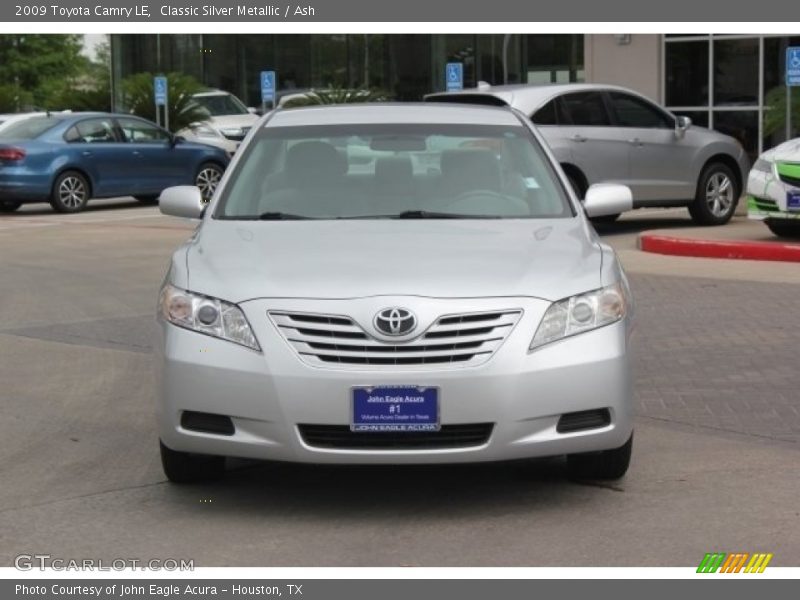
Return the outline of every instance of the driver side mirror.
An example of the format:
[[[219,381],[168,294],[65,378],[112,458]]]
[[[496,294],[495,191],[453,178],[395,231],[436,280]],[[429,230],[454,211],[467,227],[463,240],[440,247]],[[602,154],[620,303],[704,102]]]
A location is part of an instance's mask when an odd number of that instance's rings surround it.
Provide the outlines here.
[[[176,186],[165,189],[161,194],[159,201],[159,208],[164,215],[191,219],[201,219],[205,206],[201,192],[196,186]]]
[[[675,123],[675,134],[678,139],[682,139],[689,128],[692,124],[691,118],[685,116],[677,116]]]
[[[177,145],[186,141],[184,137],[179,135],[172,135],[170,138],[170,143],[171,147],[173,147]]]
[[[591,218],[614,215],[632,210],[633,206],[633,202],[632,193],[629,187],[624,185],[607,183],[592,184],[586,193],[583,205],[586,215]]]

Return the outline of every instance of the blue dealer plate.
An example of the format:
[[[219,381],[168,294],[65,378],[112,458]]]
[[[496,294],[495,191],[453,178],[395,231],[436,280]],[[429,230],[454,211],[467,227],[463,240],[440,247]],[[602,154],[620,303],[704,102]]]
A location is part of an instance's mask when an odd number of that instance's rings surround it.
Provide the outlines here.
[[[792,211],[800,211],[800,191],[792,190],[787,192],[787,210]]]
[[[425,388],[413,386],[377,386],[352,388],[352,413],[351,430],[366,432],[400,432],[439,431],[439,389],[431,387]]]

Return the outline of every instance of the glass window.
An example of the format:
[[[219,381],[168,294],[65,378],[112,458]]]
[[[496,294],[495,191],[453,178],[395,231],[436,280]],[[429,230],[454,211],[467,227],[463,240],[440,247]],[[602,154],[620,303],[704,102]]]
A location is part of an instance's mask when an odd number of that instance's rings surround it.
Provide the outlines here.
[[[748,39],[723,39],[714,41],[714,106],[757,106],[759,102],[758,81],[759,41],[755,38]]]
[[[526,127],[516,126],[383,124],[379,125],[341,125],[265,128],[248,147],[238,164],[215,216],[224,219],[272,219],[286,214],[302,218],[393,218],[409,211],[440,213],[456,218],[547,218],[572,216],[571,207],[544,153]]]
[[[97,118],[82,121],[76,124],[75,128],[78,136],[69,141],[88,143],[110,143],[118,141],[114,132],[114,126],[111,119],[103,118],[104,119]]]
[[[209,95],[197,95],[193,97],[193,103],[197,104],[207,111],[212,116],[237,115],[248,114],[247,107],[242,104],[236,97],[229,94],[211,94]]]
[[[665,44],[665,60],[666,102],[667,106],[703,106],[708,104],[709,98],[709,41],[682,42],[669,42]]]
[[[800,35],[791,37],[770,37],[764,39],[764,101],[763,124],[763,149],[770,149],[786,140],[786,88],[784,84],[786,48],[792,46],[800,46]],[[800,88],[793,88],[791,96],[791,127],[790,138],[800,137]]]
[[[59,123],[58,119],[47,117],[34,117],[12,123],[0,132],[0,139],[21,139],[35,139]]]
[[[554,83],[584,81],[584,34],[534,34],[526,36],[527,56],[527,83]]]
[[[566,94],[561,97],[572,124],[584,126],[607,126],[611,124],[602,93],[598,92],[579,92],[575,93]]]
[[[658,108],[639,98],[625,93],[611,92],[610,97],[616,117],[617,124],[623,127],[646,128],[673,128],[674,124],[671,118]]]
[[[551,100],[533,114],[531,118],[534,123],[538,125],[557,125],[557,119],[555,105],[555,100]]]
[[[121,118],[117,120],[122,131],[125,137],[126,141],[133,143],[163,142],[170,139],[169,134],[152,123],[137,119]]]
[[[714,111],[714,128],[722,133],[729,135],[737,139],[742,145],[749,156],[751,163],[757,158],[758,150],[758,112],[754,110],[748,111]]]

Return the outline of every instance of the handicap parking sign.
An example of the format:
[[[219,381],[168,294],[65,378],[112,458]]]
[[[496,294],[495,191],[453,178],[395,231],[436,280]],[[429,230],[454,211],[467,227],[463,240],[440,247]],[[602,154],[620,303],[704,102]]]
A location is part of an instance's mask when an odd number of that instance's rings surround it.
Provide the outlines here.
[[[447,63],[445,71],[446,89],[448,91],[455,91],[463,89],[463,63]]]
[[[262,103],[274,103],[276,88],[276,76],[275,71],[262,71],[260,75]]]
[[[154,77],[154,94],[156,106],[166,106],[168,93],[168,82],[166,77],[162,76]]]
[[[786,53],[786,86],[800,86],[800,47],[788,47]]]

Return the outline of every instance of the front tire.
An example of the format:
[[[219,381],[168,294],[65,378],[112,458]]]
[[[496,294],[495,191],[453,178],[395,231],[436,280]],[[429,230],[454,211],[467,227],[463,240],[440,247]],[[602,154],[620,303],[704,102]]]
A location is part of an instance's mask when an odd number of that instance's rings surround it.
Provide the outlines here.
[[[599,452],[575,454],[567,457],[567,465],[570,476],[575,479],[608,480],[619,479],[625,475],[629,467],[632,451],[633,433],[627,442],[619,448]]]
[[[209,162],[201,165],[195,178],[195,184],[201,192],[203,203],[207,204],[213,196],[214,192],[222,177],[224,170],[219,164]]]
[[[84,209],[90,198],[90,187],[86,178],[80,173],[76,171],[66,171],[57,177],[52,189],[50,203],[56,212],[65,213],[77,213]]]
[[[186,453],[173,450],[164,445],[163,442],[159,442],[163,472],[170,481],[176,483],[187,483],[213,480],[223,477],[225,469],[225,457]]]
[[[800,238],[800,220],[793,221],[775,220],[769,219],[765,221],[766,225],[775,236],[796,239]]]
[[[21,207],[22,203],[18,201],[4,200],[0,200],[0,213],[10,213],[15,211]]]
[[[708,225],[713,226],[726,224],[733,216],[739,200],[740,190],[734,173],[728,166],[722,163],[712,163],[703,170],[698,181],[695,199],[688,207],[689,212],[693,220],[700,225]]]

